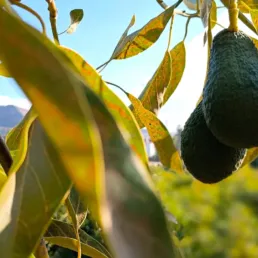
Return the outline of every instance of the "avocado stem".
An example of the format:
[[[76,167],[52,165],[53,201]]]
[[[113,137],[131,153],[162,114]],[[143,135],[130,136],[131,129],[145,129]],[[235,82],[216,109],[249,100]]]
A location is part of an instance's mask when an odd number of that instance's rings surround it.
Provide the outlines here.
[[[229,18],[230,26],[229,24],[228,30],[235,32],[239,31],[238,30],[238,16],[239,12],[237,0],[229,0],[229,4],[228,8]]]

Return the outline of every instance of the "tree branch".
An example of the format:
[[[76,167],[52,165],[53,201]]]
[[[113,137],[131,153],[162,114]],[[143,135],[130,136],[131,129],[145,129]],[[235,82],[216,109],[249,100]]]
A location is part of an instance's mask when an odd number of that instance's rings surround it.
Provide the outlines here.
[[[162,0],[156,0],[159,5],[164,9],[167,9],[168,7],[168,5]]]
[[[48,4],[48,8],[50,15],[50,20],[53,36],[56,43],[56,44],[60,44],[57,31],[56,25],[57,15],[58,13],[55,2],[54,0],[46,0],[46,1]]]

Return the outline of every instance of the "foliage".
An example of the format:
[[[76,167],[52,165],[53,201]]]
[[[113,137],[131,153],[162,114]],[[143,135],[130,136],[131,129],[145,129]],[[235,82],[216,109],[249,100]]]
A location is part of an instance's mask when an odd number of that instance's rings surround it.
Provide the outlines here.
[[[229,179],[215,186],[205,186],[195,181],[186,173],[180,155],[178,141],[172,138],[164,124],[158,118],[159,110],[168,102],[178,86],[184,73],[187,53],[184,42],[187,36],[189,22],[193,18],[201,18],[205,27],[204,36],[209,52],[212,41],[212,31],[217,21],[217,7],[214,1],[202,1],[194,7],[194,14],[179,10],[183,0],[179,0],[169,7],[164,1],[156,0],[164,10],[136,31],[129,33],[136,20],[134,16],[122,35],[108,61],[95,69],[74,50],[61,45],[56,23],[58,10],[54,0],[47,0],[53,39],[47,37],[45,23],[39,14],[19,0],[0,0],[0,75],[14,79],[32,103],[31,109],[20,123],[9,132],[4,141],[0,141],[0,241],[1,257],[16,258],[78,257],[106,258],[117,257],[154,258],[159,257],[170,258],[193,257],[232,257],[239,254],[243,257],[257,253],[257,248],[253,243],[258,241],[252,232],[239,232],[238,225],[250,223],[250,228],[256,226],[256,219],[247,220],[246,216],[256,212],[254,195],[256,190],[253,184],[256,174],[249,171],[248,165]],[[168,44],[161,63],[137,99],[114,83],[104,81],[100,73],[109,63],[139,55],[156,43],[170,22]],[[229,10],[230,28],[236,29],[238,18],[256,33],[257,23],[257,11],[251,1],[241,1],[239,17],[228,1],[222,2]],[[166,172],[157,168],[156,172],[150,167],[140,130],[145,126],[156,148],[158,156]],[[177,15],[187,17],[184,38],[170,50],[173,22]],[[40,21],[42,32],[30,26],[15,12],[12,5],[24,9]],[[70,12],[70,25],[63,33],[74,34],[84,16],[83,9],[75,9]],[[118,87],[125,92],[131,103],[128,108],[109,87],[108,84]],[[249,150],[243,166],[255,159],[258,154],[257,147]],[[247,250],[242,244],[249,239],[251,248]],[[251,14],[252,21],[247,19],[242,12]],[[243,208],[246,199],[250,209]],[[232,214],[237,214],[236,220],[231,220]],[[243,194],[248,187],[250,193]],[[232,194],[236,203],[230,199]]]

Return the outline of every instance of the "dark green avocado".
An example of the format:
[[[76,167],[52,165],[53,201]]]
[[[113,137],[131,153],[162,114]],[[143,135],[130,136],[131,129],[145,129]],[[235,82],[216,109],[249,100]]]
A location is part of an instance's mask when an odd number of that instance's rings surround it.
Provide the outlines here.
[[[219,141],[228,146],[239,148],[249,148],[258,146],[258,52],[253,42],[247,35],[242,32],[232,32],[225,29],[220,32],[214,37],[212,45],[209,63],[209,70],[207,76],[207,80],[203,92],[203,111],[206,122],[209,128]]]
[[[241,165],[246,152],[246,149],[236,149],[225,145],[219,142],[213,135],[208,128],[205,121],[202,109],[202,102],[200,102],[188,119],[181,134],[181,156],[187,169],[195,178],[204,183],[210,184],[219,182],[231,175],[233,171],[237,170]]]

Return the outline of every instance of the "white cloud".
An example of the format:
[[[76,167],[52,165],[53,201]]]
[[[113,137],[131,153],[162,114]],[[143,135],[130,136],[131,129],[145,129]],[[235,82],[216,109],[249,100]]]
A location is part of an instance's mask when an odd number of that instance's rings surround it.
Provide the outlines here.
[[[7,96],[0,96],[0,100],[1,106],[10,105],[14,105],[21,108],[28,109],[31,107],[31,103],[25,98],[11,98]]]

